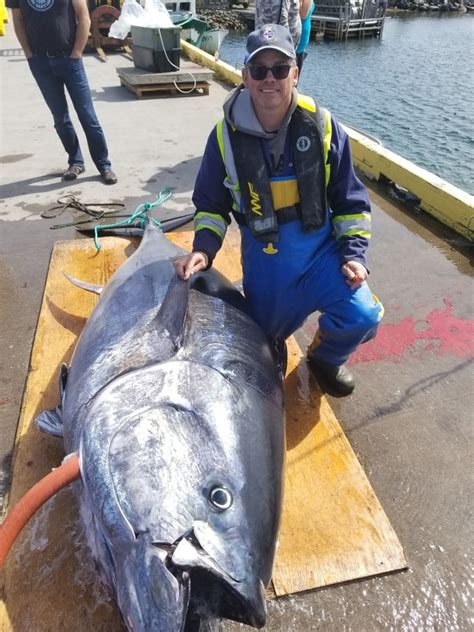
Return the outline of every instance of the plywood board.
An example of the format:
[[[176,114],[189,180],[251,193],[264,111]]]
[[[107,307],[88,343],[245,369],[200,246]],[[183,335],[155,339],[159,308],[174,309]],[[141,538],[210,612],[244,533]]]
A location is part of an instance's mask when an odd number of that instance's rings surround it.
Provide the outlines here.
[[[289,368],[286,387],[288,444],[285,501],[279,548],[273,580],[276,595],[280,595],[403,568],[406,564],[398,541],[338,423],[307,369],[295,341],[289,341]],[[83,632],[97,629],[106,632],[120,630],[122,625],[113,601],[99,582],[82,535],[74,489],[70,488],[62,491],[42,508],[25,529],[12,550],[5,566],[3,581],[5,602],[0,603],[0,628],[1,632],[68,630]],[[98,297],[72,286],[63,275],[63,271],[93,283],[104,284],[114,271],[135,248],[137,241],[109,236],[101,240],[102,250],[97,254],[91,240],[58,242],[54,248],[39,318],[22,406],[16,448],[13,483],[10,504],[14,503],[38,480],[61,462],[63,455],[61,441],[38,432],[31,424],[37,413],[56,404],[58,400],[57,374],[60,363],[69,361],[77,338]],[[241,277],[237,232],[229,231],[225,246],[217,257],[216,266],[235,282]],[[172,239],[188,250],[192,247],[192,233],[184,231],[171,235]]]

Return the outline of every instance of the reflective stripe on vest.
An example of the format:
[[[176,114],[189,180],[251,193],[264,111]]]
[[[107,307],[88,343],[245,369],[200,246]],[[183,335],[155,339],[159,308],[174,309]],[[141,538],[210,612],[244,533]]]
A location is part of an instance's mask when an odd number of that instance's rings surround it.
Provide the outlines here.
[[[332,130],[331,117],[329,111],[324,108],[319,108],[319,112],[324,118],[324,123],[323,146],[325,167],[326,179],[326,186],[328,185],[330,177],[329,153],[332,134]],[[316,103],[312,98],[305,95],[299,94],[296,104],[312,112],[316,112]]]
[[[332,217],[332,223],[336,238],[339,239],[342,237],[347,236],[359,235],[367,239],[371,239],[371,218],[370,213],[359,213],[360,214],[342,215]]]
[[[194,218],[194,228],[195,232],[205,229],[210,230],[216,234],[222,242],[224,238],[227,230],[227,222],[218,214],[211,213],[202,211],[197,213]]]
[[[241,201],[240,186],[238,181],[236,168],[229,136],[227,125],[225,123],[225,119],[221,119],[217,124],[217,135],[220,152],[226,171],[226,177],[224,181],[224,185],[230,192],[233,199],[233,211],[241,211]]]

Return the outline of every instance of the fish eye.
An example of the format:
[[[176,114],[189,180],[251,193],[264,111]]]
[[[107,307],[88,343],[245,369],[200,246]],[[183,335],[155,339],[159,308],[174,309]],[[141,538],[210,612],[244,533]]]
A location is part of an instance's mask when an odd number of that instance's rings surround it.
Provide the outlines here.
[[[233,500],[231,493],[226,489],[222,487],[214,487],[210,492],[209,496],[209,500],[212,505],[219,510],[222,511],[229,509],[231,507]]]

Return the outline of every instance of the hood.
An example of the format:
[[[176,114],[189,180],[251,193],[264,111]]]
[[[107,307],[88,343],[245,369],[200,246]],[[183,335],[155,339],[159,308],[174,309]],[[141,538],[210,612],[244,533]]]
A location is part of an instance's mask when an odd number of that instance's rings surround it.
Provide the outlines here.
[[[241,132],[268,140],[270,153],[276,157],[275,163],[278,163],[279,156],[283,153],[289,122],[297,104],[297,92],[294,88],[290,107],[278,131],[274,132],[266,132],[260,123],[254,110],[249,91],[244,86],[239,86],[228,96],[223,106],[225,119],[229,125]]]
[[[225,120],[234,128],[241,132],[270,140],[286,131],[292,114],[296,107],[297,103],[297,90],[293,90],[292,102],[283,122],[278,132],[266,132],[262,127],[256,115],[251,99],[249,91],[242,85],[232,91],[226,99],[223,106]]]

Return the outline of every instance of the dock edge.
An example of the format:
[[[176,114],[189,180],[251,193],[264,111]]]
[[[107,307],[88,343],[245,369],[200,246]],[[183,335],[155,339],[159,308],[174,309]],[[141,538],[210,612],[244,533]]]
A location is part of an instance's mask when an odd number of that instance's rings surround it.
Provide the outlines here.
[[[453,185],[432,173],[375,142],[358,131],[344,126],[350,139],[353,158],[356,168],[369,178],[377,181],[384,178],[394,182],[419,198],[421,209],[428,213],[470,241],[474,240],[474,196]],[[188,42],[181,40],[182,51],[191,60],[213,70],[217,79],[237,87],[241,82],[241,72],[225,62],[216,59]]]

